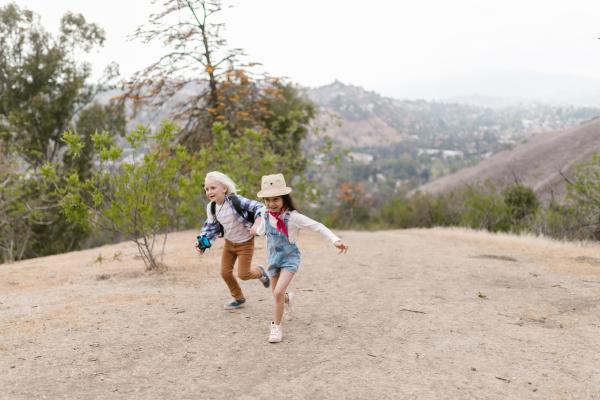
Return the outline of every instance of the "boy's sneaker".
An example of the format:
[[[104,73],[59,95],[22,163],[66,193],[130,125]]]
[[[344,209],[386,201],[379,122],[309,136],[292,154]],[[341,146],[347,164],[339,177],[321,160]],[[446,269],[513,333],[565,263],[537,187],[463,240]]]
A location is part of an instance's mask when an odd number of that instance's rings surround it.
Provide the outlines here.
[[[286,297],[287,301],[284,304],[284,317],[287,321],[292,320],[294,316],[293,312],[294,308],[294,303],[295,299],[293,293],[289,292],[290,293],[286,293]]]
[[[271,322],[270,332],[268,342],[273,343],[277,343],[282,341],[282,330],[281,325],[277,325],[273,322]]]
[[[270,279],[268,275],[263,266],[258,266],[262,274],[262,276],[263,277],[259,278],[264,287],[267,288],[270,286]]]
[[[243,298],[241,299],[235,299],[232,301],[224,305],[224,309],[228,310],[232,310],[242,308],[245,302],[245,299]]]

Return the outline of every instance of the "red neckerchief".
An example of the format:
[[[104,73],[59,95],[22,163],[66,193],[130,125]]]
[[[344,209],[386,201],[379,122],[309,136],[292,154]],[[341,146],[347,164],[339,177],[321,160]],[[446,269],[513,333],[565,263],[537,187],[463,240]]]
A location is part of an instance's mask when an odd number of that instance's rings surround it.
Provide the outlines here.
[[[286,210],[282,210],[279,212],[268,211],[269,214],[274,217],[277,221],[276,227],[279,232],[283,233],[286,237],[287,238],[289,238],[287,228],[284,221],[281,216],[285,211]]]

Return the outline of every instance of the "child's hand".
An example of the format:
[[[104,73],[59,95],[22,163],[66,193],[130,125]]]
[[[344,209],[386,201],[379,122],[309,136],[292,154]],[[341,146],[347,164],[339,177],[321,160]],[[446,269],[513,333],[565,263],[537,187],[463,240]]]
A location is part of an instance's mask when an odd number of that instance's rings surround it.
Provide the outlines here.
[[[340,240],[334,243],[335,247],[339,249],[339,253],[346,253],[349,247]]]
[[[195,242],[194,247],[195,251],[201,255],[204,253],[204,250],[201,250],[198,245],[198,242]]]

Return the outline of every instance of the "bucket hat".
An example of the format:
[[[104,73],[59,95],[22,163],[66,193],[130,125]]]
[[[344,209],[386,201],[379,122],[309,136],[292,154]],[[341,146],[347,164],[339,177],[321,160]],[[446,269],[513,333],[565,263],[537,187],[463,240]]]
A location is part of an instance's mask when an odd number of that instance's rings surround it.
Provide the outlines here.
[[[262,177],[261,182],[261,190],[257,193],[257,197],[261,198],[282,196],[288,194],[292,191],[292,188],[286,186],[286,183],[283,174],[279,173],[281,174],[266,175]]]

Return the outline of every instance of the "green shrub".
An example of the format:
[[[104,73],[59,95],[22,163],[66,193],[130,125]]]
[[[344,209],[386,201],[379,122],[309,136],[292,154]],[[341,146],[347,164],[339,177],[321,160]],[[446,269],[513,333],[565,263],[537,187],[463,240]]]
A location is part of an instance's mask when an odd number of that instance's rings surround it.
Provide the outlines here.
[[[535,214],[539,207],[539,202],[533,190],[520,184],[516,184],[508,187],[504,190],[504,201],[506,205],[508,213],[510,217],[511,230],[518,231],[524,229],[527,224],[527,220]]]
[[[465,193],[465,209],[461,216],[461,225],[476,229],[484,229],[493,232],[505,232],[509,231],[511,227],[509,210],[502,195],[498,191],[496,186],[492,183],[488,181],[482,185],[468,188]]]
[[[588,238],[587,234],[581,230],[581,217],[575,208],[571,206],[554,204],[546,208],[539,208],[528,224],[527,229],[533,233],[559,239],[580,240]]]
[[[580,230],[594,240],[600,240],[600,154],[595,154],[589,162],[582,163],[577,166],[575,175],[572,181],[568,182],[567,188],[568,192],[567,198],[572,203],[581,219]]]
[[[184,167],[190,164],[190,156],[182,146],[173,145],[176,128],[172,123],[166,122],[154,134],[144,127],[140,126],[126,137],[133,150],[131,157],[118,164],[122,151],[119,147],[114,146],[110,134],[98,133],[93,136],[94,147],[99,157],[99,164],[86,179],[82,179],[76,172],[72,173],[64,186],[60,189],[63,195],[61,204],[68,221],[82,225],[86,224],[95,229],[105,229],[119,234],[135,243],[148,271],[162,269],[162,256],[171,218],[176,214],[177,207],[181,200],[180,183],[184,177]],[[82,137],[76,134],[67,132],[63,137],[73,157],[78,157]],[[163,235],[163,243],[159,250],[155,247],[159,235]],[[142,150],[149,147],[150,149],[145,155]]]

